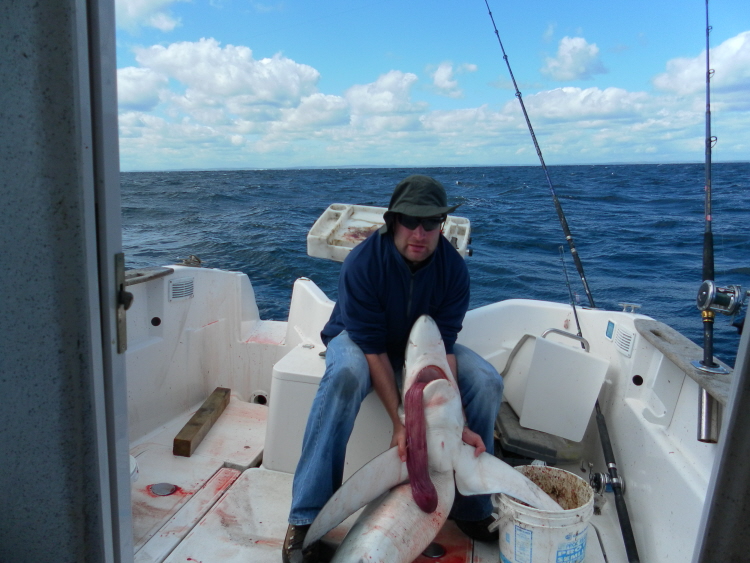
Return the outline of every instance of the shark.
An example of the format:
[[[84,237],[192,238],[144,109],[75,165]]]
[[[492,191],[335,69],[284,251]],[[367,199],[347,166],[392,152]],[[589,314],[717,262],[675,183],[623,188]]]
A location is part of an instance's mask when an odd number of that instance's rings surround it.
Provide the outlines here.
[[[461,438],[465,422],[459,390],[454,376],[448,364],[444,345],[437,325],[431,317],[424,315],[415,322],[410,333],[405,358],[401,416],[407,431],[407,461],[402,462],[395,446],[374,458],[354,474],[334,493],[313,522],[305,538],[305,547],[318,540],[352,514],[365,507],[334,555],[331,563],[410,563],[428,547],[447,520],[457,490],[463,495],[505,493],[535,508],[550,511],[563,511],[561,507],[538,486],[507,464],[487,452],[475,456],[475,448],[463,442]]]

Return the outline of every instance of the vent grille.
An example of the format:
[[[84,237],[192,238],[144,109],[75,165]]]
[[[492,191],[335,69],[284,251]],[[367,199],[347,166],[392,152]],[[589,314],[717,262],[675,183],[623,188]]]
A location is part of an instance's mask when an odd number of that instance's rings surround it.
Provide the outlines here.
[[[629,358],[631,357],[635,341],[635,334],[623,329],[619,324],[616,328],[613,340],[618,350],[624,355]]]
[[[169,300],[171,301],[192,298],[194,293],[194,278],[182,278],[169,281]]]

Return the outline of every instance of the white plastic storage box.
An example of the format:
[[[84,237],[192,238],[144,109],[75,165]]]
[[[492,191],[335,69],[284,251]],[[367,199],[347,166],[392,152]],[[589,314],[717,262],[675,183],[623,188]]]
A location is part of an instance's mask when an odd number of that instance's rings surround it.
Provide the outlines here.
[[[341,263],[353,248],[384,224],[383,216],[387,208],[344,204],[331,204],[314,224],[307,236],[308,256],[330,259]],[[470,223],[468,219],[449,215],[443,229],[443,234],[464,258],[467,254],[470,237]]]

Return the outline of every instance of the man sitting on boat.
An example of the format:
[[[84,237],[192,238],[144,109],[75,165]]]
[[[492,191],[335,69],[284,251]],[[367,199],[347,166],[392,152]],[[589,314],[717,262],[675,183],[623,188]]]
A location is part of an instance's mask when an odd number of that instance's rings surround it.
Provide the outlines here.
[[[436,321],[445,345],[448,363],[457,378],[467,422],[461,439],[478,450],[493,452],[493,431],[503,391],[503,380],[494,368],[473,351],[455,343],[469,304],[469,276],[465,261],[440,232],[446,216],[459,206],[448,206],[446,191],[440,182],[424,175],[411,175],[398,184],[392,195],[383,227],[353,249],[343,264],[340,275],[337,302],[321,336],[327,347],[326,369],[310,412],[304,437],[301,456],[294,476],[292,506],[283,551],[283,563],[315,561],[314,549],[302,555],[302,544],[310,524],[342,482],[346,447],[362,402],[371,389],[375,389],[393,424],[392,447],[397,445],[400,458],[406,460],[406,433],[398,415],[400,381],[407,341],[412,325],[422,314],[428,314]],[[493,522],[491,501],[489,495],[462,497],[458,493],[451,514],[461,530],[474,539],[485,541],[497,540],[497,532],[491,533],[487,527]]]

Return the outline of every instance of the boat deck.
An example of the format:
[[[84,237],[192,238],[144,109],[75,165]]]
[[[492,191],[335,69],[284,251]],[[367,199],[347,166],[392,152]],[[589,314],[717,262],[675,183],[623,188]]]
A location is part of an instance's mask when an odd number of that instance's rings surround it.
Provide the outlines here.
[[[292,474],[265,469],[261,465],[268,407],[243,401],[233,394],[229,405],[190,458],[173,456],[172,440],[198,407],[192,409],[132,446],[131,455],[137,459],[139,476],[132,486],[135,556],[136,562],[231,562],[278,563],[291,501]],[[612,498],[608,498],[601,515],[593,517],[587,544],[586,563],[597,563],[626,561]],[[416,562],[495,563],[499,560],[497,543],[472,542],[449,520],[435,540],[447,550],[441,558],[418,557]],[[356,519],[354,514],[324,538],[331,554]],[[162,497],[154,493],[157,483],[170,483],[177,486],[172,494]],[[563,467],[580,475],[581,467]]]

